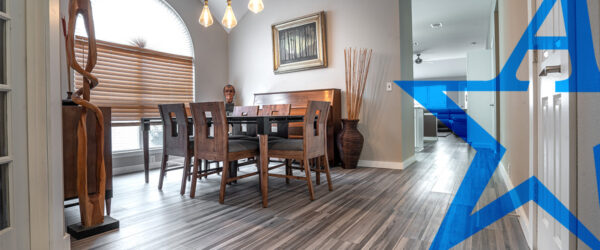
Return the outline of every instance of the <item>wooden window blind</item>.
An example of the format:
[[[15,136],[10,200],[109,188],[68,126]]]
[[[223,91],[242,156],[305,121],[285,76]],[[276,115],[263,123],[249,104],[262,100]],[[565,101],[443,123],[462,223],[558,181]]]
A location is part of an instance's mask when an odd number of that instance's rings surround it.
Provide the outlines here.
[[[193,102],[193,58],[164,53],[132,46],[101,41],[97,41],[98,61],[93,73],[99,80],[99,86],[91,91],[91,102],[99,106],[112,108],[112,121],[128,121],[139,122],[141,117],[159,117],[157,104],[178,103],[188,103]],[[77,36],[75,50],[76,57],[81,66],[85,66],[88,49],[87,38]],[[75,72],[75,83],[78,88],[82,86],[83,76]]]

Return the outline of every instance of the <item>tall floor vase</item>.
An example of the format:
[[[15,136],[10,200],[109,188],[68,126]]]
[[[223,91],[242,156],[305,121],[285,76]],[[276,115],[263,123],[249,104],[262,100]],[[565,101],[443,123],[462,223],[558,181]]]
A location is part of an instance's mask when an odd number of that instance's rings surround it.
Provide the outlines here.
[[[338,134],[337,139],[337,146],[339,150],[342,162],[342,167],[346,169],[352,169],[356,168],[361,154],[364,142],[364,137],[359,131],[357,127],[359,120],[354,120],[342,119],[343,126],[342,131]]]

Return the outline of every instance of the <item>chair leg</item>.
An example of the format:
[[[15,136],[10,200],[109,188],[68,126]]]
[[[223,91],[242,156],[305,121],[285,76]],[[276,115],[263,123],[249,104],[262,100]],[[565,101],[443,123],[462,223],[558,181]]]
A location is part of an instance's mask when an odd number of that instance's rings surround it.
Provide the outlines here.
[[[262,194],[262,190],[261,185],[262,181],[262,177],[261,172],[262,174],[261,167],[260,157],[255,157],[256,164],[258,175],[259,180],[258,184],[260,184],[257,186],[260,193]]]
[[[168,159],[168,155],[164,155],[163,153],[163,160],[162,158],[160,173],[159,178],[159,182],[158,189],[162,191],[163,181],[166,171],[166,167]]]
[[[316,184],[319,185],[320,185],[321,181],[320,179],[321,169],[321,158],[319,157],[318,156],[315,160],[316,164],[315,165],[316,172],[315,170],[316,178]]]
[[[314,193],[311,176],[310,165],[309,167],[310,161],[306,158],[305,157],[303,162],[304,164],[304,171],[306,175],[306,179],[310,195],[310,199],[311,201],[314,200]]]
[[[190,156],[186,156],[184,160],[184,167],[182,177],[181,185],[180,194],[183,195],[185,194],[185,190],[188,177],[189,177],[190,167],[190,162],[191,158]]]
[[[291,176],[293,172],[292,171],[291,164],[291,160],[287,159],[285,159],[286,169],[286,174],[287,176]],[[289,184],[290,182],[290,178],[286,178],[286,184]]]
[[[191,158],[190,156],[189,163],[189,170],[187,174],[187,181],[191,181],[191,175],[192,171],[191,168],[193,165],[192,166],[192,161],[193,155]]]
[[[325,154],[322,159],[324,160],[324,167],[326,175],[326,177],[328,185],[329,191],[333,191],[331,177],[330,175],[330,171],[329,162],[327,154]]]
[[[232,161],[231,163],[230,161],[228,165],[229,169],[229,178],[233,178],[237,177],[237,161]],[[235,183],[237,183],[237,181],[233,181],[228,184],[231,185]]]
[[[205,173],[208,172],[209,168],[209,164],[208,160],[204,160],[204,164],[203,167],[204,165],[204,170],[201,172]],[[209,175],[205,175],[204,178],[207,179],[207,176]]]
[[[196,187],[198,177],[198,173],[199,169],[201,166],[201,160],[197,159],[194,159],[193,172],[190,190],[190,198],[194,198],[195,197]]]
[[[228,182],[229,172],[228,174],[229,168],[229,161],[225,159],[224,164],[222,170],[221,179],[221,183],[219,197],[219,203],[223,204],[224,202],[226,187],[226,186]]]
[[[238,177],[239,166],[239,162],[237,161],[238,160],[234,161],[234,170],[235,172],[234,177]],[[237,179],[236,181],[233,182],[237,184]]]

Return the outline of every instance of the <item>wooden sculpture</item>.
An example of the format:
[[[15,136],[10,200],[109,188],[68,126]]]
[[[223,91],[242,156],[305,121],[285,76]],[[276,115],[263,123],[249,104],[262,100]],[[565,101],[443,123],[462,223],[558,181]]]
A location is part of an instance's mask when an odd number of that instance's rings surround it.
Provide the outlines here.
[[[104,206],[106,177],[104,157],[104,119],[101,110],[95,105],[90,102],[90,90],[98,85],[98,79],[91,73],[96,65],[97,59],[97,51],[94,25],[90,0],[70,0],[69,7],[69,18],[67,48],[68,60],[68,65],[83,76],[83,84],[81,88],[77,89],[71,98],[77,104],[82,106],[82,111],[77,130],[77,186],[80,208],[81,222],[84,227],[90,227],[104,223]],[[88,194],[87,165],[87,158],[88,154],[87,149],[87,135],[86,118],[88,110],[93,112],[97,119],[96,133],[97,149],[96,165],[97,177],[97,193],[93,194]],[[77,16],[82,15],[84,23],[88,36],[88,59],[84,70],[75,58],[74,45],[75,47],[75,28]]]

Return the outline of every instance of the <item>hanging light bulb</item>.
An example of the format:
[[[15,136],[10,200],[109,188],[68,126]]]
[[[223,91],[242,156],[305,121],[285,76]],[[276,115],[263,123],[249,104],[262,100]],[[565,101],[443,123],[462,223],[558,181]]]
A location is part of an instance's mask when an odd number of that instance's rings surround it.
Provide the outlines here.
[[[222,20],[222,24],[229,29],[230,29],[234,28],[237,24],[237,21],[235,15],[231,6],[231,0],[228,0],[227,3],[228,3],[224,16]]]
[[[208,0],[205,0],[204,2],[204,6],[199,19],[199,22],[202,26],[207,27],[211,26],[213,23],[213,18],[208,5]]]
[[[248,9],[253,12],[255,13],[259,13],[260,12],[264,9],[264,5],[262,0],[250,0],[248,5]]]

